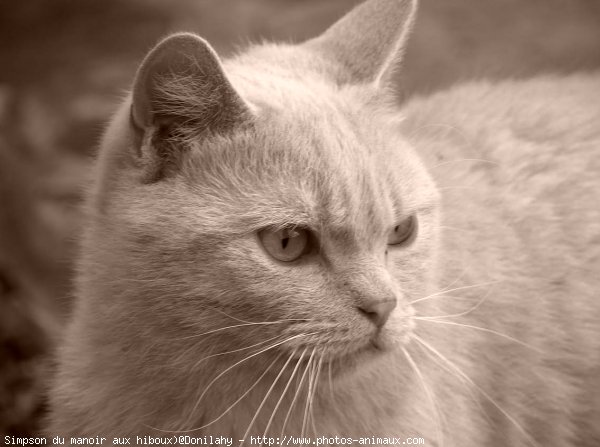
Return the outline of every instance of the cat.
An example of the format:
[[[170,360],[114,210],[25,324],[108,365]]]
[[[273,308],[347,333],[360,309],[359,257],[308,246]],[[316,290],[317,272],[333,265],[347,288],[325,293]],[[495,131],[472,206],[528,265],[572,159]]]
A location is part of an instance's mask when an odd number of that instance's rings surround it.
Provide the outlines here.
[[[538,77],[530,80],[468,83],[398,105],[392,85],[417,14],[417,0],[367,0],[317,37],[297,45],[264,43],[222,62],[208,43],[194,34],[175,34],[158,43],[141,64],[129,96],[113,118],[102,141],[77,270],[75,307],[65,335],[50,396],[49,436],[226,436],[241,444],[259,444],[249,436],[328,436],[327,443],[348,444],[348,438],[378,437],[437,446],[591,446],[600,444],[600,274],[600,207],[596,196],[600,183],[600,77],[598,73]]]

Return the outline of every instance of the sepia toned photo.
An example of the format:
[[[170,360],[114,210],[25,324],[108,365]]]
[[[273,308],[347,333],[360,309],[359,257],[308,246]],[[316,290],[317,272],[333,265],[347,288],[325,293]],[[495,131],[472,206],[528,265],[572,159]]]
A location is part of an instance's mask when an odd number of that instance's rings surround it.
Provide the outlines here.
[[[597,447],[600,437],[600,3],[592,0],[87,0],[0,2],[0,366],[0,435],[5,446],[211,445],[228,447],[410,445],[433,447]]]

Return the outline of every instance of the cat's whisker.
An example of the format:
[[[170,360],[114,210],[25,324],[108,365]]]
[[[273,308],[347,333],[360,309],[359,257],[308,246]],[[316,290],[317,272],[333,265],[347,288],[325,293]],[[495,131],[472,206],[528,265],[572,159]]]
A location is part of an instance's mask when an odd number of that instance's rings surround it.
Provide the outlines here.
[[[478,301],[475,305],[465,311],[459,313],[435,316],[419,316],[420,319],[424,319],[433,320],[444,318],[454,318],[464,316],[469,314],[469,313],[473,312],[477,309],[486,301],[489,296],[492,289],[490,288]],[[447,297],[449,295],[444,295]]]
[[[476,392],[464,378],[456,374],[456,372],[452,369],[445,363],[440,360],[437,356],[433,356],[429,351],[424,351],[427,356],[442,369],[452,375],[458,378],[460,382],[466,385],[466,389],[471,397],[473,401],[478,407],[486,419],[486,420],[491,421],[490,417],[488,415],[485,411],[480,401],[477,397],[475,393]]]
[[[434,323],[439,324],[451,325],[459,327],[463,327],[472,329],[496,335],[511,341],[534,351],[538,353],[543,353],[540,349],[524,342],[520,340],[508,335],[494,330],[472,325],[462,323],[445,321],[437,319],[432,319],[425,317],[412,317],[412,319]]]
[[[307,392],[305,404],[304,413],[301,432],[301,437],[304,437],[307,424],[308,420],[310,397],[313,387],[313,362],[317,347],[314,347],[313,349],[306,368],[307,371],[310,370],[309,377]]]
[[[410,305],[420,302],[456,291],[463,290],[490,285],[496,284],[501,281],[490,281],[476,284],[449,289],[443,290],[429,295],[425,297],[414,300],[409,302]]]
[[[279,324],[285,323],[287,321],[274,321],[272,322],[266,322],[246,323],[228,326],[215,329],[198,334],[193,335],[179,338],[174,340],[186,340],[200,337],[227,330],[241,327],[256,326],[270,325]]]
[[[302,353],[297,361],[296,365],[293,370],[287,383],[284,388],[280,397],[274,408],[263,433],[263,440],[267,435],[268,431],[272,423],[276,413],[280,406],[288,390],[291,385],[296,374],[309,347],[306,347]]]
[[[267,351],[283,344],[297,338],[305,336],[312,335],[312,333],[307,334],[298,334],[294,336],[288,338],[282,341],[275,343],[268,347],[250,355],[228,367],[213,379],[209,383],[198,399],[191,413],[195,413],[202,399],[215,382],[225,375],[229,371],[252,358],[257,356]]]
[[[257,323],[262,324],[264,323],[283,322],[299,321],[306,322],[312,321],[311,319],[289,318],[272,321],[258,322],[241,319],[237,317],[231,315],[220,309],[209,305],[204,303],[199,305],[205,308],[212,310],[221,314],[229,318],[242,323],[251,323],[249,324]]]
[[[333,384],[332,375],[332,360],[327,361],[328,367],[328,375],[329,391],[331,402],[333,403],[334,407],[336,406],[336,402]]]
[[[187,433],[196,431],[204,429],[217,422],[221,419],[227,414],[242,400],[249,394],[268,373],[276,362],[280,359],[283,354],[284,353],[280,353],[268,366],[265,370],[253,384],[232,404],[220,415],[214,419],[210,422],[200,427],[184,430],[170,431],[162,430],[158,431],[173,433],[171,432],[183,433]],[[153,429],[157,430],[156,428]],[[192,414],[193,417],[193,411]]]
[[[285,363],[278,374],[274,379],[272,383],[256,411],[244,434],[241,439],[240,447],[244,443],[252,428],[260,412],[267,401],[273,390],[289,364],[293,359],[297,349],[295,349],[289,356],[288,360]],[[262,441],[260,445],[262,446]]]
[[[441,447],[444,444],[443,439],[442,414],[440,409],[437,403],[434,395],[432,390],[427,384],[421,372],[416,363],[412,357],[403,346],[401,349],[406,358],[414,372],[415,372],[428,399],[435,417],[436,423],[436,427],[438,442]]]
[[[329,392],[331,403],[335,412],[339,414],[340,412],[338,405],[338,399],[337,399],[334,387],[332,375],[332,369],[333,359],[329,359],[331,360],[327,361],[328,367],[328,376],[329,388]]]
[[[446,363],[453,370],[479,391],[482,395],[504,415],[523,435],[533,446],[540,446],[535,440],[517,421],[514,417],[513,417],[503,408],[484,390],[469,377],[455,364],[424,340],[415,334],[413,334],[413,338],[421,345]]]
[[[192,367],[192,370],[196,369],[201,363],[209,359],[214,357],[226,355],[250,349],[254,347],[263,345],[271,341],[281,337],[281,335],[277,335],[266,340],[245,347],[218,353],[212,354],[202,358]]]
[[[439,290],[438,292],[446,292],[462,279],[466,274],[469,270],[470,265],[467,265],[458,276],[447,285]]]
[[[314,435],[317,436],[318,432],[316,429],[314,413],[314,401],[319,383],[319,379],[322,367],[324,356],[323,352],[321,352],[318,362],[316,366],[315,379],[314,387],[311,395],[310,404],[309,408],[310,414],[311,425],[313,430]]]
[[[458,295],[450,295],[444,294],[439,298],[447,299],[451,299],[454,301],[464,301],[473,302],[474,298],[473,297]]]
[[[312,353],[307,365],[301,377],[295,393],[283,423],[281,431],[280,438],[283,438],[288,421],[291,414],[298,398],[306,376],[308,369],[308,363],[309,365],[312,357]],[[314,349],[313,352],[314,354]]]
[[[314,431],[313,421],[311,417],[312,415],[311,411],[312,399],[313,392],[315,385],[315,376],[316,366],[318,362],[317,358],[318,354],[317,352],[315,358],[311,366],[309,374],[310,374],[309,379],[309,388],[307,392],[307,395],[305,411],[306,425],[306,431],[308,434],[308,427],[311,423],[311,427]]]

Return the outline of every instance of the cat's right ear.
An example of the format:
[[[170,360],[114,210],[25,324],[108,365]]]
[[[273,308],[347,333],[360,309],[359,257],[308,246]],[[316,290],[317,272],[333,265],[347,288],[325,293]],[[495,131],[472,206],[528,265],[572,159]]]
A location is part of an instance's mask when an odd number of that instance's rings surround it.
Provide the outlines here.
[[[193,135],[198,138],[213,134],[225,134],[248,122],[252,116],[250,108],[238,94],[226,77],[217,54],[207,42],[198,36],[190,33],[180,33],[171,36],[160,42],[146,57],[138,70],[132,91],[131,122],[137,152],[150,172],[145,176],[150,179],[156,179],[164,173],[166,165],[177,159],[178,148],[173,145],[175,135]]]

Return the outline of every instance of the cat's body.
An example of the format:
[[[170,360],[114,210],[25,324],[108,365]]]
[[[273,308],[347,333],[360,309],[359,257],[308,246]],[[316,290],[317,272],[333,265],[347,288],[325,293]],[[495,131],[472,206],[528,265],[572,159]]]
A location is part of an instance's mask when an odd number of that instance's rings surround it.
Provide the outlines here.
[[[469,300],[443,303],[443,314],[469,310],[483,296],[490,293],[478,309],[454,321],[498,331],[539,349],[540,354],[494,334],[456,326],[438,328],[431,340],[445,340],[439,351],[455,363],[517,421],[532,432],[540,445],[596,445],[599,439],[595,421],[600,420],[600,339],[598,332],[600,252],[598,248],[600,216],[598,198],[600,165],[599,161],[600,77],[597,73],[562,77],[548,76],[525,81],[485,82],[466,84],[426,98],[410,101],[403,110],[407,117],[404,128],[422,153],[441,191],[443,204],[441,264],[445,275],[442,287],[460,276],[452,288],[497,281],[490,285],[452,292]],[[456,445],[523,445],[518,428],[477,390],[471,397],[458,377],[429,380],[443,397],[439,403],[450,420],[458,415],[451,410],[459,407],[459,421],[449,422],[450,427],[478,427],[474,430],[450,429],[452,435],[462,441]],[[490,433],[483,433],[482,409],[473,404],[475,398],[494,417]]]
[[[305,46],[258,47],[224,64],[225,77],[206,44],[187,34],[164,42],[143,63],[132,95],[114,119],[103,142],[97,183],[90,201],[90,222],[83,240],[75,313],[67,333],[53,393],[51,434],[120,436],[186,434],[231,436],[235,442],[247,435],[296,435],[424,437],[427,445],[595,445],[600,439],[597,427],[600,401],[599,269],[600,208],[597,203],[600,135],[600,75],[587,75],[461,86],[405,104],[400,111],[392,107],[384,86],[395,54],[400,53],[415,11],[412,2],[375,0]],[[278,228],[309,229],[312,244],[290,263],[274,260],[298,234],[290,232],[280,253],[272,254],[268,239]],[[390,230],[406,229],[407,238],[387,236]],[[411,232],[410,216],[417,216],[418,226]],[[166,72],[173,79],[159,85]],[[439,319],[418,318],[460,314]]]

